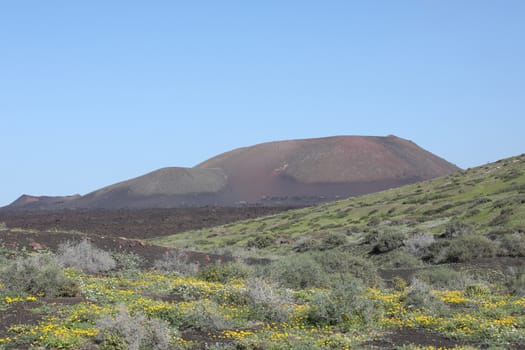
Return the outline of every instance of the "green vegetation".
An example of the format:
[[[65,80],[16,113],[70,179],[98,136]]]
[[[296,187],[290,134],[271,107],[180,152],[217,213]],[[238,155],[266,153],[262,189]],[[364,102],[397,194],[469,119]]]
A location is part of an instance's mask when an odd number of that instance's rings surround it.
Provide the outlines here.
[[[0,248],[0,308],[6,315],[23,309],[35,317],[29,321],[0,328],[0,348],[30,347],[52,349],[148,350],[161,349],[334,349],[370,348],[375,343],[387,344],[392,334],[404,331],[443,337],[456,349],[525,347],[525,270],[522,263],[525,251],[525,155],[437,179],[375,194],[204,230],[156,239],[156,243],[180,247],[195,247],[209,252],[229,249],[235,256],[266,257],[259,264],[249,265],[240,260],[202,266],[193,262],[189,252],[178,250],[159,257],[148,269],[137,256],[100,251],[86,242],[62,245],[56,254],[15,252]],[[389,347],[404,349],[438,349],[441,344],[429,347],[416,346],[410,337]],[[49,297],[76,296],[74,303],[49,303]]]
[[[26,257],[21,256],[12,261],[7,261],[5,265],[0,266],[0,279],[4,288],[8,292],[16,294],[29,294],[46,296],[50,297],[63,296],[75,296],[78,292],[78,287],[74,281],[66,276],[57,261],[55,257],[49,254],[40,254]]]
[[[479,167],[462,171],[440,178],[364,196],[227,225],[152,239],[153,243],[166,246],[212,251],[227,248],[231,250],[243,251],[245,255],[259,257],[276,257],[292,254],[341,249],[356,256],[369,257],[378,265],[386,268],[419,266],[423,263],[437,263],[464,262],[497,256],[525,257],[525,154]]]
[[[64,243],[59,246],[57,257],[58,260],[63,266],[76,268],[88,273],[98,273],[108,271],[116,267],[116,261],[109,253],[95,247],[88,240],[83,240],[76,244],[68,242]]]
[[[212,265],[191,275],[185,270],[186,275],[146,268],[129,274],[119,269],[91,275],[78,269],[60,267],[48,252],[17,258],[1,268],[0,309],[8,313],[24,307],[37,316],[32,323],[12,324],[0,333],[0,347],[18,348],[128,350],[201,349],[205,348],[236,349],[342,349],[366,348],[374,341],[381,341],[399,329],[438,333],[458,344],[465,342],[475,346],[486,346],[519,348],[525,346],[525,298],[523,294],[523,271],[511,271],[506,275],[477,274],[443,269],[432,271],[425,270],[409,283],[398,277],[391,288],[381,284],[376,273],[370,269],[365,273],[356,271],[368,264],[358,258],[327,259],[333,252],[293,255],[265,267],[251,268],[240,263]],[[24,279],[12,280],[9,274],[12,264],[20,264],[19,259],[28,259],[24,264],[34,266],[37,260],[46,272],[50,265],[57,274],[77,287],[78,298],[72,303],[50,303],[42,288],[26,288],[40,283],[39,270],[32,266],[36,278],[28,282]],[[295,264],[312,267],[315,272],[301,279],[289,268]],[[405,347],[413,349],[437,349],[440,344],[435,347]],[[454,349],[472,349],[467,346]]]

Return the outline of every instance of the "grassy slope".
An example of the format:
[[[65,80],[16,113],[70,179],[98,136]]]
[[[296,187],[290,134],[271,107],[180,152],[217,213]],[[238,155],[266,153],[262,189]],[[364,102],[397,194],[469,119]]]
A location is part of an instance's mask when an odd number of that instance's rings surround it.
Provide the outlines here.
[[[278,255],[290,253],[298,243],[307,239],[319,240],[328,233],[344,234],[348,243],[356,246],[370,232],[393,232],[442,234],[449,223],[460,222],[472,225],[476,233],[485,235],[494,232],[504,232],[525,231],[525,154],[493,163],[459,172],[440,178],[364,196],[298,210],[290,211],[280,214],[207,229],[154,239],[153,243],[175,247],[189,247],[205,250],[228,247],[234,249],[246,248],[256,237],[269,237],[269,245],[256,251],[260,255]]]

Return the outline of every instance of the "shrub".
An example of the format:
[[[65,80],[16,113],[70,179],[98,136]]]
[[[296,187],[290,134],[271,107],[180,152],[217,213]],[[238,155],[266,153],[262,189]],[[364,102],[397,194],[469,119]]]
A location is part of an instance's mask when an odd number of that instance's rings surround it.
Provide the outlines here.
[[[231,280],[236,279],[246,278],[252,274],[253,270],[247,265],[243,263],[239,262],[229,262],[227,263],[215,264],[207,266],[201,269],[198,273],[198,277],[210,282],[214,282],[225,283]]]
[[[371,242],[373,246],[371,254],[379,254],[388,252],[396,249],[402,246],[403,242],[406,237],[404,233],[396,232],[380,232],[374,237],[372,237]]]
[[[61,265],[68,267],[73,267],[82,270],[87,273],[98,273],[108,271],[116,267],[116,262],[109,253],[94,246],[87,240],[83,240],[80,242],[75,244],[71,242],[64,243],[59,246],[57,255],[57,259]]]
[[[369,325],[380,318],[381,311],[370,299],[365,296],[365,290],[361,283],[356,279],[343,280],[339,281],[332,290],[318,293],[314,298],[312,305],[307,314],[307,318],[310,323],[317,325],[353,325],[357,324],[362,325]]]
[[[245,245],[249,248],[253,248],[262,249],[270,246],[274,243],[275,239],[269,236],[260,236],[248,241]]]
[[[401,292],[405,292],[408,287],[408,284],[406,280],[403,278],[399,276],[395,276],[392,280],[392,285],[394,290]]]
[[[78,286],[70,279],[65,276],[63,270],[57,262],[54,256],[47,254],[38,254],[25,257],[19,257],[5,268],[1,273],[1,280],[7,290],[17,293],[27,293],[35,295],[41,293],[49,297],[58,296],[76,296],[79,292]]]
[[[145,264],[145,259],[142,257],[134,253],[114,253],[112,256],[116,263],[117,268],[125,270],[134,270],[132,271],[140,270]]]
[[[421,257],[428,256],[429,252],[428,248],[433,244],[435,240],[433,234],[421,233],[417,233],[406,239],[402,241],[406,250],[411,254],[417,257]]]
[[[167,252],[163,255],[161,259],[155,261],[154,264],[155,268],[162,271],[175,272],[184,276],[193,275],[197,273],[199,269],[199,265],[190,261],[190,257],[187,253],[180,251],[173,250]]]
[[[491,293],[490,288],[483,284],[478,283],[474,283],[467,286],[464,290],[467,297],[481,297],[489,295]]]
[[[373,217],[368,220],[367,225],[368,226],[370,227],[379,225],[381,221],[378,217]]]
[[[449,263],[465,262],[480,258],[492,257],[496,255],[498,248],[496,244],[487,238],[483,236],[471,234],[471,235],[464,236],[453,239],[445,246],[441,249],[435,258],[437,263],[444,263],[451,262]]]
[[[511,267],[509,271],[507,279],[507,286],[510,292],[516,295],[525,296],[525,271],[524,267],[518,268]]]
[[[444,289],[461,290],[477,282],[469,274],[462,271],[457,271],[447,267],[439,267],[435,268],[431,268],[419,271],[415,275],[418,280],[427,284],[436,289]]]
[[[299,253],[316,250],[319,248],[320,243],[318,240],[311,238],[306,237],[302,237],[294,244],[293,249],[295,252],[299,252]]]
[[[300,289],[315,287],[322,287],[328,285],[328,279],[320,264],[316,261],[312,255],[308,254],[299,254],[277,261],[271,265],[271,271],[272,277],[282,285],[289,288]]]
[[[277,285],[261,278],[251,278],[246,281],[248,299],[249,299],[248,303],[256,318],[271,322],[284,322],[289,320],[290,309],[285,306],[289,303],[291,298],[285,291],[279,293]]]
[[[404,249],[397,249],[387,253],[379,255],[374,256],[374,261],[382,268],[390,269],[405,268],[412,268],[421,267],[423,264],[422,260],[409,253]]]
[[[489,224],[489,225],[494,226],[501,226],[506,224],[514,213],[514,212],[513,208],[504,208],[500,211],[499,215],[494,218]]]
[[[503,255],[515,257],[521,257],[525,256],[525,234],[520,232],[516,232],[509,234],[505,234],[497,239],[500,241],[500,247]]]
[[[235,325],[220,313],[218,304],[213,301],[202,301],[195,304],[191,311],[185,313],[180,322],[180,328],[188,328],[197,329],[203,331],[214,331],[227,329],[231,329]]]
[[[445,233],[441,234],[440,238],[455,238],[470,234],[473,232],[473,227],[472,225],[461,222],[455,222],[448,224],[445,228]]]
[[[366,284],[370,286],[376,286],[380,283],[380,279],[378,275],[377,270],[373,263],[369,260],[355,255],[351,253],[338,250],[331,250],[333,251],[318,253],[313,255],[314,259],[319,263],[323,271],[327,274],[341,274],[351,276],[359,279]]]
[[[344,234],[328,233],[322,239],[319,248],[321,250],[326,250],[335,248],[343,245],[347,242],[346,237]]]
[[[156,319],[149,320],[142,314],[137,314],[132,317],[126,308],[121,307],[114,318],[109,316],[99,319],[95,327],[99,329],[99,334],[97,340],[99,342],[101,350],[144,350],[148,349],[155,350],[164,350],[173,349],[172,339],[175,335],[173,330],[169,328],[167,324],[160,320]]]
[[[414,277],[403,299],[407,306],[418,309],[425,309],[432,312],[440,312],[445,308],[445,304],[441,300],[441,299],[434,294],[428,284]]]

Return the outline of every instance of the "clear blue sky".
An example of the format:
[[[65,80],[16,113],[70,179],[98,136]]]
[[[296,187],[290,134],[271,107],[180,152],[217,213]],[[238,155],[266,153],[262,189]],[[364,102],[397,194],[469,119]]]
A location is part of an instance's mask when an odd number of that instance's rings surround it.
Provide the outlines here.
[[[285,0],[245,1],[66,1],[16,0],[0,4],[0,205],[8,204],[23,193],[42,195],[85,194],[97,188],[167,166],[192,166],[220,152],[267,141],[335,135],[395,135],[406,138],[464,168],[482,164],[525,152],[525,1],[443,0],[385,1],[290,1]]]

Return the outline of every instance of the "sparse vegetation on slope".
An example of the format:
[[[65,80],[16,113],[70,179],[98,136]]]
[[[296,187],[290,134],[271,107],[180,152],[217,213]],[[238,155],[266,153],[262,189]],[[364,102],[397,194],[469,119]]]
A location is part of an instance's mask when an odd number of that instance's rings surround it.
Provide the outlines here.
[[[153,240],[156,244],[180,247],[190,247],[208,251],[224,248],[243,250],[248,254],[260,256],[279,256],[285,254],[340,249],[362,256],[370,256],[377,264],[387,267],[416,267],[421,263],[437,263],[462,262],[497,256],[525,257],[525,154],[439,178],[419,183],[364,196],[227,225],[165,237]]]
[[[62,245],[56,254],[44,250],[39,253],[0,248],[0,348],[29,347],[52,349],[268,349],[348,349],[352,348],[447,349],[470,349],[482,347],[517,349],[525,347],[524,209],[525,177],[525,156],[519,156],[434,180],[362,197],[199,231],[190,232],[158,240],[168,245],[197,247],[210,252],[199,255],[186,251],[172,252],[126,239],[117,241],[161,253],[147,267],[134,255],[127,256],[122,252],[103,252],[83,243]],[[232,255],[268,257],[272,259],[251,259],[260,264],[246,265],[242,260],[234,261]],[[58,278],[55,289],[48,289],[49,270]],[[211,250],[227,250],[233,254],[227,257],[211,254]],[[77,265],[70,262],[75,254],[84,256]],[[107,267],[108,256],[117,263]]]
[[[320,274],[327,274],[328,278],[318,283],[292,284],[280,282],[281,269],[275,276],[243,266],[218,265],[194,276],[153,270],[129,271],[120,270],[91,275],[75,269],[63,269],[54,264],[56,271],[78,287],[79,298],[52,299],[40,293],[40,289],[25,288],[27,281],[12,281],[3,273],[0,288],[0,348],[91,349],[109,350],[126,349],[149,350],[162,349],[343,349],[376,347],[395,348],[404,344],[412,344],[410,349],[471,349],[467,344],[519,348],[525,346],[525,297],[513,294],[499,284],[489,282],[470,284],[461,288],[435,288],[438,278],[430,276],[425,282],[415,279],[409,284],[398,283],[394,288],[368,286],[365,280],[339,266],[334,266],[333,261],[323,266],[317,262]],[[18,320],[7,325],[3,323],[14,312],[19,313]],[[50,253],[32,254],[32,259],[40,261]],[[298,263],[297,259],[306,254],[288,257],[290,263]],[[400,333],[405,335],[402,340],[392,336]],[[269,269],[279,270],[276,264]]]

